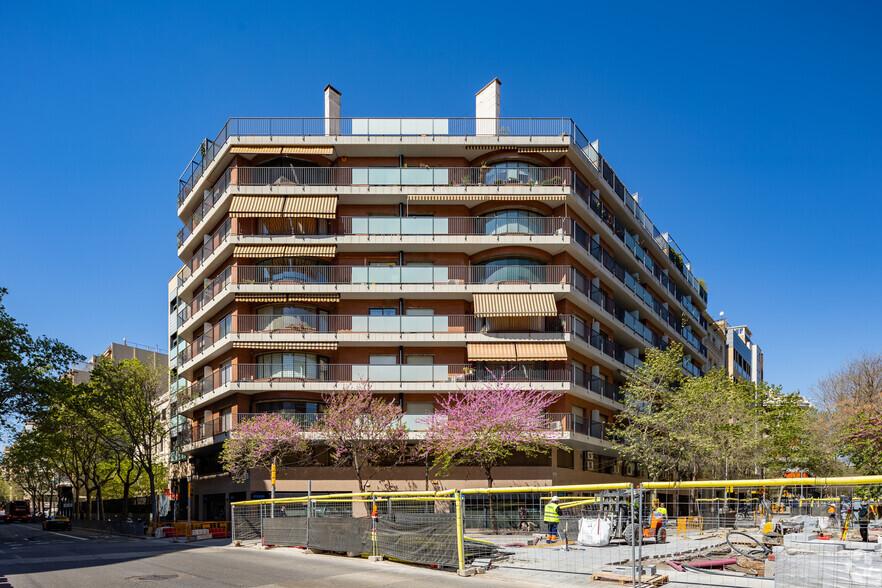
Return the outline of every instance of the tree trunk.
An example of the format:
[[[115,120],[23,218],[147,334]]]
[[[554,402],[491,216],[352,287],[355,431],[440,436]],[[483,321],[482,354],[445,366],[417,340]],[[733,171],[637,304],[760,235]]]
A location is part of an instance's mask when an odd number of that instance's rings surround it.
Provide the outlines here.
[[[158,518],[157,513],[157,506],[155,492],[155,476],[152,467],[145,468],[148,475],[150,491],[151,511],[151,516],[152,520],[149,522],[157,522]]]
[[[104,520],[104,512],[103,497],[101,485],[98,485],[96,489],[96,507],[98,519],[99,521]]]
[[[92,489],[87,485],[85,489],[87,506],[86,513],[86,520],[92,520],[92,508],[91,497]]]
[[[494,499],[494,494],[490,491],[488,494],[488,503],[492,529],[494,534],[498,534],[498,524],[495,512]],[[493,480],[491,470],[493,466],[485,466],[485,472],[488,484],[488,488],[492,488],[493,484]]]
[[[130,490],[132,484],[128,482],[123,482],[122,512],[123,518],[127,517],[128,513],[129,496]]]

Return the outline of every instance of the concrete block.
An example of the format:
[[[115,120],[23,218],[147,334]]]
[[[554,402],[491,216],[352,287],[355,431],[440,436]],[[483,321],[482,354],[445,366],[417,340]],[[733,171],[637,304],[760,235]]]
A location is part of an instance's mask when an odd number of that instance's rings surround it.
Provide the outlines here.
[[[375,556],[373,555],[368,557],[368,560],[372,562],[380,562],[384,560],[383,556]]]
[[[362,554],[349,551],[346,552],[346,557],[355,558],[353,557],[358,557]]]
[[[836,552],[844,550],[844,543],[840,542],[815,540],[817,541],[809,541],[797,544],[793,547],[802,548],[807,548],[813,551],[830,552]]]
[[[464,569],[461,569],[457,571],[457,575],[464,577],[469,577],[473,576],[477,574],[477,570],[474,568],[468,568]]]
[[[774,578],[775,572],[775,561],[769,561],[767,560],[764,565],[764,577],[770,578]]]

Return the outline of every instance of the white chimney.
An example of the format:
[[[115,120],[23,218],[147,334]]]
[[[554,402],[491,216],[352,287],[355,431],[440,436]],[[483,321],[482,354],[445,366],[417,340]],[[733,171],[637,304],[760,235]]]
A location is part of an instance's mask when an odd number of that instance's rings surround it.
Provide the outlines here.
[[[476,120],[476,135],[494,135],[498,134],[498,120],[500,116],[500,110],[501,104],[500,91],[501,81],[497,78],[495,78],[476,94],[476,109],[475,114]]]
[[[325,136],[340,135],[341,99],[341,93],[328,83],[324,90]]]

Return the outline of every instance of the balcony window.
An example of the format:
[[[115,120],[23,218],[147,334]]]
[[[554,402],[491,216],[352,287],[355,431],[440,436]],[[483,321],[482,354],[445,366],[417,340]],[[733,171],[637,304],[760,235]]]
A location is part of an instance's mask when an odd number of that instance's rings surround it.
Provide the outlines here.
[[[283,281],[301,283],[322,283],[328,281],[327,270],[323,268],[317,268],[318,264],[316,260],[298,257],[286,258],[269,259],[261,261],[256,264],[260,269],[262,280],[266,282],[272,282]]]
[[[278,400],[276,401],[264,401],[256,403],[254,409],[255,413],[303,414],[319,414],[324,412],[324,404],[319,402],[304,400]]]
[[[501,258],[486,262],[480,265],[486,266],[483,283],[518,282],[536,283],[542,281],[544,263],[530,258],[511,257],[509,258]]]
[[[484,176],[484,184],[489,185],[512,184],[523,184],[528,185],[532,183],[537,183],[541,168],[531,163],[510,161],[490,165],[488,170]]]
[[[502,210],[483,215],[486,220],[485,229],[485,235],[521,234],[532,235],[544,234],[545,221],[543,216],[535,212],[513,209],[515,210]]]
[[[257,222],[257,234],[262,235],[323,235],[328,233],[328,219],[304,218],[260,218]]]
[[[287,353],[274,353],[257,356],[257,379],[294,379],[323,380],[327,379],[327,358],[313,354]]]
[[[258,318],[256,328],[260,331],[290,330],[300,332],[329,332],[328,312],[326,310],[309,307],[279,305],[263,306],[257,310]]]

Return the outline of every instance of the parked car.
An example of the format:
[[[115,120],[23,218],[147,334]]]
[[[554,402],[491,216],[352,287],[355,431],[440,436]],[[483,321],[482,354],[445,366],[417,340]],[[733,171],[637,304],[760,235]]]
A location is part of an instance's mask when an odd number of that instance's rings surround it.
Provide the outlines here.
[[[6,514],[4,513],[0,513],[0,524],[10,523],[9,522],[9,520]]]
[[[71,531],[71,523],[68,517],[61,516],[51,516],[42,523],[43,530],[57,529]]]

